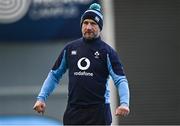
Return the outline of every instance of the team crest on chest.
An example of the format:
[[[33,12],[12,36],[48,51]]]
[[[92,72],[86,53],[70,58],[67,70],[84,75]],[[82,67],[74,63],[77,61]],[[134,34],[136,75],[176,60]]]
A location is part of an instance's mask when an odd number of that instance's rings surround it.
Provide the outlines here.
[[[100,54],[97,50],[94,54],[95,58],[98,59]]]

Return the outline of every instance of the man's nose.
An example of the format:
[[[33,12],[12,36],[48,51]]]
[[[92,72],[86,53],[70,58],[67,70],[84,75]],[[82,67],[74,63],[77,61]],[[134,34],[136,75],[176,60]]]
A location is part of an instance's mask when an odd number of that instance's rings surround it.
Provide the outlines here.
[[[87,29],[92,29],[92,25],[90,23],[88,24],[87,25]]]

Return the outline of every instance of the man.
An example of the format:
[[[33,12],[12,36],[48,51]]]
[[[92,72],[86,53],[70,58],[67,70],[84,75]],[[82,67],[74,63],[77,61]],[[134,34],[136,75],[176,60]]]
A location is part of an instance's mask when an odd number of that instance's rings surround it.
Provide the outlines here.
[[[35,103],[34,108],[38,113],[44,113],[46,104],[45,103],[47,98],[54,89],[59,82],[60,79],[67,69],[69,70],[69,79],[68,98],[68,102],[66,110],[64,114],[63,121],[64,125],[85,124],[93,124],[110,125],[112,121],[110,106],[109,87],[108,83],[109,75],[111,76],[118,90],[120,98],[120,106],[116,110],[115,114],[120,116],[124,116],[128,115],[129,111],[129,92],[128,83],[121,64],[118,58],[117,54],[111,47],[101,40],[100,34],[103,27],[103,16],[100,10],[100,4],[93,3],[87,11],[85,11],[81,18],[81,28],[83,37],[70,43],[65,46],[45,81]]]

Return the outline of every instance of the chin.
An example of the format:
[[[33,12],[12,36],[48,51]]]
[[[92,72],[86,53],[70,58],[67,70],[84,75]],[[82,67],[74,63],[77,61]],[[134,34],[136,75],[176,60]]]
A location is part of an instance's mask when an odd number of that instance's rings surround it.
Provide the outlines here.
[[[84,36],[85,39],[89,40],[94,39],[94,37],[88,36]]]

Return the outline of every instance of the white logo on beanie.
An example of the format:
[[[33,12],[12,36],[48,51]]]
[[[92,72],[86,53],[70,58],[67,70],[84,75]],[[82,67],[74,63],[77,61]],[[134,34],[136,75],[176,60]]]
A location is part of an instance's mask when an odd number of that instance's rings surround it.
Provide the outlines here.
[[[96,16],[95,19],[98,23],[100,19],[99,18],[99,17]]]

